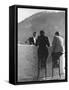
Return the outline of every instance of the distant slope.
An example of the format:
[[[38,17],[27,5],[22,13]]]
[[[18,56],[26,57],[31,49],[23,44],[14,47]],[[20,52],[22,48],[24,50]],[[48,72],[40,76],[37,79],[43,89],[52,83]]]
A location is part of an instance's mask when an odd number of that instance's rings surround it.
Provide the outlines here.
[[[18,42],[20,43],[24,43],[26,40],[28,38],[33,35],[31,34],[35,31],[36,31],[38,35],[40,30],[44,30],[46,34],[49,38],[50,42],[52,42],[53,36],[55,32],[56,31],[60,31],[60,33],[65,39],[65,13],[64,12],[54,13],[56,12],[50,13],[44,12],[42,12],[35,14],[28,18],[18,24]]]

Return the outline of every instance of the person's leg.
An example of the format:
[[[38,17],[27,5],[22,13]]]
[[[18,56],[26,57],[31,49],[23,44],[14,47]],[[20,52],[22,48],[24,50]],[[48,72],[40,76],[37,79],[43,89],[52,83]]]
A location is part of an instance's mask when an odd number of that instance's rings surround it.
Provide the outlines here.
[[[62,54],[58,52],[57,53],[53,53],[52,58],[52,78],[53,76],[53,69],[56,67],[58,67],[59,71],[59,76],[61,76],[60,73],[60,57]]]
[[[42,68],[42,64],[41,60],[42,60],[41,54],[39,54],[38,57],[38,81],[40,77],[40,72]]]
[[[55,63],[55,53],[52,53],[52,78],[53,76],[53,71]]]
[[[47,77],[47,66],[46,68],[47,64],[48,53],[49,55],[48,50],[46,47],[45,56],[45,77]]]
[[[38,57],[38,74],[37,79],[39,79],[40,73],[40,57]]]
[[[57,52],[55,56],[56,56],[55,61],[56,61],[55,64],[59,71],[59,75],[61,78],[60,69],[60,56],[63,54],[61,52]]]
[[[45,79],[47,75],[46,63],[46,60],[47,58],[48,57],[44,56],[44,67]]]
[[[45,73],[45,77],[47,77],[47,67],[46,66],[47,62],[48,52],[47,50],[44,56],[44,63]]]
[[[60,58],[62,55],[62,53],[60,52],[58,52],[58,61],[59,73],[60,78],[61,78],[60,67]]]

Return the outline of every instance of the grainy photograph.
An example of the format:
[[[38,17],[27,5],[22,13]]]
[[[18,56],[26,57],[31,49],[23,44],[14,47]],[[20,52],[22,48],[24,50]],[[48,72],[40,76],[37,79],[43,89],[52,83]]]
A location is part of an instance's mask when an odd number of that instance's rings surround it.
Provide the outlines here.
[[[53,80],[64,80],[65,78],[65,11],[59,10],[41,9],[23,8],[18,8],[18,40],[18,66],[17,64],[18,71],[17,76],[18,82],[36,81],[40,81]]]

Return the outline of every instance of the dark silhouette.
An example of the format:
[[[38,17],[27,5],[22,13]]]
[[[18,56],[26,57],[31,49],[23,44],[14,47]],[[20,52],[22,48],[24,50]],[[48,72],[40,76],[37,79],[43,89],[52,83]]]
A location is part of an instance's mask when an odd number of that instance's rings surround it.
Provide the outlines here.
[[[41,69],[45,69],[45,78],[46,76],[46,62],[48,55],[48,47],[50,46],[49,42],[48,37],[43,34],[45,34],[44,31],[40,31],[40,37],[39,35],[36,41],[36,45],[39,46],[38,49],[38,77],[39,79],[40,71]]]
[[[35,45],[36,43],[36,32],[33,32],[33,36],[31,37],[29,37],[29,38],[25,43],[28,41],[29,41],[29,44],[32,45],[32,44]]]

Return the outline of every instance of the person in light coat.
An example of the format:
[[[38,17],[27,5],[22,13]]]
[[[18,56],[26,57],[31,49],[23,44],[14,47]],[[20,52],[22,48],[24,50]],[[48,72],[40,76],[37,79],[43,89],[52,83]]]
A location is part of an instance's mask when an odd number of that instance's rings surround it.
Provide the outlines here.
[[[64,41],[63,37],[60,36],[59,32],[55,32],[55,33],[52,44],[52,60],[53,66],[51,67],[55,68],[53,67],[58,67],[59,65],[59,74],[61,77],[61,73],[64,73],[64,66],[63,65],[64,61],[61,57],[63,56],[65,51],[64,50]],[[64,56],[64,58],[65,58],[65,57]]]

